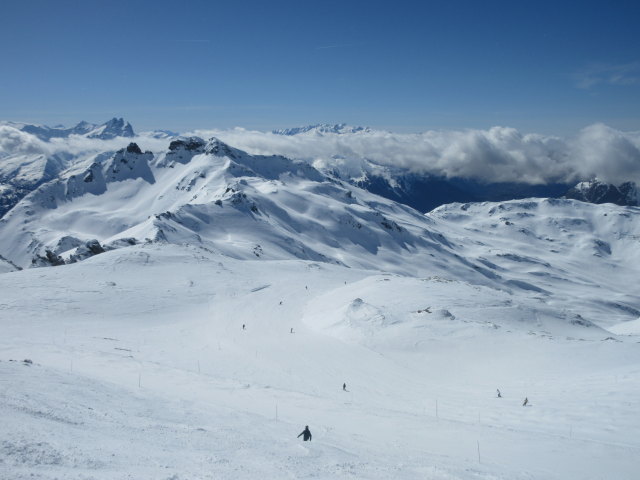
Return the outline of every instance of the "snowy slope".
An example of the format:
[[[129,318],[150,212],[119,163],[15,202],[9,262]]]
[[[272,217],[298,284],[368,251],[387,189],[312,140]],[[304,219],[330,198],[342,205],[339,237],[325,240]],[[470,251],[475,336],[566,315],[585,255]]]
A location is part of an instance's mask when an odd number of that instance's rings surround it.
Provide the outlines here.
[[[0,260],[0,429],[0,478],[84,479],[321,478],[489,480],[502,479],[634,479],[637,475],[640,354],[638,349],[640,208],[551,199],[447,205],[425,214],[327,176],[305,163],[278,156],[251,155],[217,140],[191,137],[174,140],[164,152],[152,153],[133,143],[113,154],[96,154],[75,162],[57,178],[33,191],[0,220],[0,255],[22,267],[57,263],[61,266],[21,270]],[[310,444],[295,438],[308,424],[314,436]]]
[[[238,260],[195,246],[149,244],[111,251],[76,264],[0,275],[2,337],[0,341],[0,427],[5,434],[0,447],[1,478],[129,478],[145,479],[234,478],[497,479],[636,478],[640,411],[637,403],[639,354],[633,337],[617,337],[600,329],[569,323],[549,332],[549,326],[530,321],[539,312],[562,314],[523,291],[512,293],[444,277],[416,278],[311,261]],[[314,435],[310,444],[295,438],[307,424]],[[521,407],[525,396],[532,406]]]
[[[609,326],[640,316],[640,299],[632,281],[639,276],[637,243],[640,233],[638,208],[587,204],[569,200],[531,200],[499,203],[457,204],[442,207],[425,216],[409,208],[324,176],[304,162],[295,162],[282,157],[253,156],[213,139],[207,141],[194,137],[173,141],[166,152],[155,156],[133,144],[111,156],[97,156],[69,170],[62,179],[44,185],[23,200],[0,221],[0,254],[22,267],[80,260],[107,249],[148,242],[198,245],[234,258],[270,260],[302,259],[415,276],[447,276],[511,292],[524,291],[555,307],[563,306],[566,320]],[[590,303],[591,317],[581,312],[582,303]],[[573,301],[579,289],[580,301]]]
[[[3,247],[2,254],[24,267],[29,266],[36,255],[44,256],[46,249],[63,256],[69,244],[79,245],[93,239],[106,243],[127,239],[199,244],[237,258],[291,259],[298,258],[364,267],[384,268],[389,271],[418,272],[430,270],[437,252],[443,257],[439,262],[453,263],[449,268],[461,268],[475,274],[471,268],[459,260],[439,233],[431,231],[431,222],[416,211],[328,178],[304,162],[296,162],[280,157],[252,156],[213,139],[208,142],[194,138],[174,142],[167,153],[154,158],[150,152],[143,153],[135,143],[108,158],[98,157],[67,172],[62,179],[44,185],[27,197],[0,221],[0,243]],[[414,257],[414,262],[403,261],[406,256]]]
[[[530,200],[495,203],[453,204],[441,207],[426,215],[442,224],[452,242],[464,244],[465,258],[473,259],[482,266],[482,272],[489,277],[497,275],[505,278],[508,286],[527,290],[557,308],[582,317],[573,321],[609,326],[640,316],[640,294],[634,286],[639,273],[636,267],[640,261],[640,208],[587,204],[573,200],[551,199],[528,199]]]
[[[5,273],[14,271],[19,270],[14,264],[8,261],[0,255],[0,273]]]

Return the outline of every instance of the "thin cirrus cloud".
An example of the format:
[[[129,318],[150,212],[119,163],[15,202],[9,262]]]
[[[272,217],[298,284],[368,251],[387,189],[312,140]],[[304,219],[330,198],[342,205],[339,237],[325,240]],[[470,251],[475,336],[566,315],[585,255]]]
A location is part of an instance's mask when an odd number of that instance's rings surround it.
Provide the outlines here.
[[[576,74],[576,82],[578,87],[587,90],[599,85],[627,86],[640,84],[640,60],[634,62],[619,64],[594,64],[586,68],[582,71]]]
[[[351,43],[333,44],[325,45],[316,47],[316,51],[317,50],[338,49],[343,48],[353,47],[365,45],[365,42],[357,42],[355,43]]]

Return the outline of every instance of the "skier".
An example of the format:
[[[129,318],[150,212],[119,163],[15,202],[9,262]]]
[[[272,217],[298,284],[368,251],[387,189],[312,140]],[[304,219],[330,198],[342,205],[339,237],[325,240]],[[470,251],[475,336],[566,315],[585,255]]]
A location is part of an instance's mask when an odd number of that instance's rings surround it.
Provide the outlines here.
[[[292,327],[290,330],[290,333],[294,333],[294,331]]]
[[[312,437],[312,435],[310,431],[308,426],[305,426],[305,429],[296,437],[298,438],[301,436],[303,436],[303,441],[311,441]]]
[[[245,327],[246,327],[244,323],[242,326],[243,331],[244,329],[245,331]]]
[[[502,398],[501,393],[499,389],[497,389],[497,396],[498,398]]]
[[[346,383],[343,383],[343,391],[346,391]]]
[[[526,396],[523,403],[523,406],[526,406],[528,403],[528,399]]]

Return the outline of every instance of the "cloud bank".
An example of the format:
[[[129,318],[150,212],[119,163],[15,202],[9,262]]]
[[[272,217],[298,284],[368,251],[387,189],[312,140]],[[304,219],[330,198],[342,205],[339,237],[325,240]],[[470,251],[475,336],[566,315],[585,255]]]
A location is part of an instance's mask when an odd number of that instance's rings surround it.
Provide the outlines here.
[[[235,147],[257,154],[277,154],[308,161],[323,168],[337,168],[350,175],[361,171],[363,160],[385,167],[395,167],[418,173],[448,177],[470,178],[488,182],[519,182],[538,184],[554,182],[569,183],[595,178],[617,184],[631,180],[640,183],[640,132],[621,132],[600,123],[584,128],[576,137],[567,138],[522,133],[513,128],[495,127],[488,130],[430,131],[418,134],[400,134],[378,131],[361,132],[354,134],[319,134],[313,131],[298,135],[290,136],[240,129],[198,131],[194,133],[205,138],[215,136]]]
[[[41,140],[36,136],[22,131],[13,125],[5,124],[0,124],[0,158],[18,155],[36,155],[41,154],[47,156],[62,154],[74,156],[95,154],[107,151],[115,151],[125,147],[132,142],[139,143],[143,150],[147,149],[156,152],[165,150],[170,142],[166,139],[154,138],[150,136],[141,135],[134,137],[118,137],[108,140],[89,138],[79,135],[71,135],[67,137],[61,137],[53,138],[48,141]]]
[[[315,131],[289,136],[238,128],[229,130],[202,130],[188,133],[207,139],[214,136],[231,145],[254,154],[276,154],[306,161],[324,169],[337,169],[345,176],[359,176],[364,169],[368,171],[389,168],[445,177],[470,178],[486,182],[571,183],[594,178],[616,184],[631,180],[640,183],[640,132],[622,132],[600,123],[585,128],[576,136],[568,138],[522,133],[513,128],[496,127],[486,130],[430,131],[418,134],[399,134],[381,131],[364,131],[351,134],[319,133]],[[67,138],[55,138],[48,142],[8,125],[0,125],[0,163],[9,156],[42,154],[46,156],[60,154],[84,157],[106,151],[114,151],[134,141],[143,149],[158,153],[167,150],[170,139],[160,139],[142,134],[133,138],[118,138],[111,140],[91,139],[74,135]]]

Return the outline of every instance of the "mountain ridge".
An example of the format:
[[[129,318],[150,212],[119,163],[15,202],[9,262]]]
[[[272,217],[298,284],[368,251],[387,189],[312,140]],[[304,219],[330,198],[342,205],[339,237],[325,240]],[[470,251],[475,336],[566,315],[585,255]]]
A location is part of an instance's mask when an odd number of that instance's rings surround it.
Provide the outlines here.
[[[634,248],[640,235],[639,208],[589,204],[569,199],[531,199],[496,202],[454,203],[438,207],[426,215],[408,206],[377,195],[319,171],[307,163],[278,156],[251,155],[214,138],[187,137],[173,140],[166,151],[156,155],[132,143],[111,155],[98,155],[65,171],[61,177],[37,187],[0,220],[0,254],[20,267],[61,265],[81,261],[110,250],[148,244],[195,245],[228,257],[245,261],[301,260],[415,276],[439,275],[505,291],[525,291],[545,299],[564,298],[569,305],[572,291],[578,284],[599,299],[590,309],[615,318],[630,312],[640,313],[640,299],[629,290],[630,278],[637,274],[630,259],[637,257]],[[619,274],[605,287],[617,301],[608,303],[602,300],[602,284],[589,272],[596,261],[600,269],[617,268]]]
[[[590,202],[606,201],[624,205],[638,205],[640,198],[634,183],[584,188],[585,183],[549,182],[528,183],[523,181],[499,182],[469,177],[420,172],[405,166],[376,162],[364,157],[357,157],[355,151],[346,151],[346,156],[336,155],[319,160],[313,156],[303,159],[325,174],[425,212],[447,203],[478,201],[501,201],[528,197],[559,198],[564,196]],[[100,125],[81,122],[73,128],[36,126],[7,122],[0,125],[0,140],[4,139],[0,153],[0,218],[22,198],[43,183],[55,178],[67,168],[82,164],[100,152],[107,155],[127,145],[129,140],[153,145],[152,151],[160,155],[175,139],[186,138],[167,131],[144,132],[136,136],[130,124],[121,118],[114,118]],[[391,134],[379,132],[363,127],[352,127],[345,124],[317,124],[279,131],[272,136],[315,142],[322,142],[325,137],[349,150],[350,141],[365,142],[381,137],[392,144],[398,143]],[[32,126],[36,131],[28,133]],[[524,141],[516,135],[515,140]],[[604,189],[608,194],[599,193]]]
[[[8,122],[6,124],[14,127],[21,131],[31,134],[44,141],[48,141],[54,138],[63,138],[75,135],[104,140],[108,140],[117,137],[134,137],[135,135],[133,128],[130,123],[121,118],[114,117],[103,124],[95,124],[84,121],[84,120],[72,127],[57,126],[53,127],[32,124]]]

